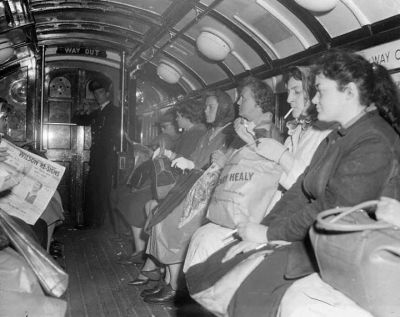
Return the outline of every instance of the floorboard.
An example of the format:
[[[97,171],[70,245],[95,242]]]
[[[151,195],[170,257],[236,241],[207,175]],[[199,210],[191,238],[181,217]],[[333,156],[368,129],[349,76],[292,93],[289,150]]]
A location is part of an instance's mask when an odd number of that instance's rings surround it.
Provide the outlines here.
[[[131,242],[128,238],[118,239],[110,232],[105,229],[89,230],[77,230],[73,228],[61,227],[56,232],[55,239],[63,244],[64,257],[57,260],[63,266],[69,275],[69,288],[63,297],[68,303],[67,317],[74,317],[181,317],[185,316],[196,317],[208,317],[212,316],[193,301],[189,300],[181,304],[177,307],[173,305],[151,305],[144,302],[139,294],[146,286],[137,287],[128,285],[127,282],[135,278],[139,272],[135,265],[122,265],[115,263],[119,256],[128,254],[132,251]]]

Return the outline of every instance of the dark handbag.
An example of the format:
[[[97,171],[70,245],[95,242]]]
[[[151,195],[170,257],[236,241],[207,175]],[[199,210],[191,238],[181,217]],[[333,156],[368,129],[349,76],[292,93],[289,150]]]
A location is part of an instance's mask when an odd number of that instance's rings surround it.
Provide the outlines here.
[[[362,307],[378,317],[400,316],[400,293],[398,289],[400,284],[400,230],[389,223],[374,220],[364,209],[369,210],[376,205],[378,201],[368,201],[351,208],[337,208],[324,211],[318,215],[315,227],[310,229],[310,236],[323,280],[349,297]]]
[[[152,161],[153,160],[147,160],[134,169],[128,177],[127,186],[132,189],[140,189],[146,186],[146,185],[150,185],[154,167]]]
[[[180,174],[178,170],[172,167],[171,166],[171,161],[165,156],[162,155],[157,157],[152,160],[154,171],[153,178],[154,193],[157,200],[160,200],[165,198],[170,190],[175,186],[177,179],[178,175]]]
[[[197,180],[203,173],[202,170],[192,169],[188,173],[182,174],[178,177],[175,186],[170,190],[168,194],[151,213],[147,219],[144,230],[147,232],[154,226],[163,220],[181,203],[188,193],[193,185]]]

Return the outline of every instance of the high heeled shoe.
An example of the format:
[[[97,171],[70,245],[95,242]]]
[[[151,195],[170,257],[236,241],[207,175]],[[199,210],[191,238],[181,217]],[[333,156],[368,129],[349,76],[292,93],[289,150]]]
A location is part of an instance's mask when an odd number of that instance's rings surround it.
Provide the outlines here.
[[[145,271],[142,270],[141,273],[143,275],[149,278],[149,279],[153,281],[157,281],[161,279],[162,275],[159,268],[156,268],[156,269]]]
[[[178,296],[179,296],[179,291],[172,289],[172,288],[169,284],[164,286],[159,291],[155,293],[144,297],[144,301],[147,303],[155,304],[159,304],[172,303],[176,301]]]
[[[139,276],[135,279],[129,282],[128,281],[128,285],[138,286],[145,285],[150,281],[159,281],[161,278],[161,273],[159,269],[157,267],[156,269],[147,271],[140,271],[140,272]]]
[[[140,251],[135,253],[134,253],[129,256],[124,258],[120,258],[117,262],[119,264],[127,265],[138,264],[143,264],[145,260],[145,255],[144,251]]]
[[[143,298],[147,296],[152,295],[158,293],[165,285],[165,281],[164,283],[161,279],[155,286],[151,288],[145,289],[140,293],[140,296]]]
[[[134,286],[138,286],[147,285],[145,284],[149,283],[150,279],[148,278],[137,277],[137,278],[133,280],[128,282],[127,284],[130,285]]]

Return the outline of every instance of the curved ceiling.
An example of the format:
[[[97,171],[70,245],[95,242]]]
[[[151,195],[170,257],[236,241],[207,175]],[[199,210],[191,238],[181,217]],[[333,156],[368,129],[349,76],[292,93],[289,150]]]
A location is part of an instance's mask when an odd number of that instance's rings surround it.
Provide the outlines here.
[[[183,73],[179,83],[185,92],[199,91],[213,87],[232,88],[237,80],[250,73],[265,78],[281,73],[284,68],[295,63],[304,63],[330,47],[352,46],[361,49],[383,42],[398,39],[400,35],[400,1],[392,0],[339,0],[335,8],[329,12],[319,13],[311,12],[301,7],[293,0],[84,0],[80,1],[66,0],[30,0],[30,10],[34,19],[36,34],[30,39],[49,48],[61,45],[70,45],[90,47],[100,47],[106,50],[115,52],[117,56],[125,52],[128,68],[132,74],[137,70],[153,65],[154,73],[160,59],[166,59],[177,65]],[[196,39],[204,27],[210,27],[223,33],[233,44],[233,50],[222,62],[212,62],[203,57],[196,49]]]

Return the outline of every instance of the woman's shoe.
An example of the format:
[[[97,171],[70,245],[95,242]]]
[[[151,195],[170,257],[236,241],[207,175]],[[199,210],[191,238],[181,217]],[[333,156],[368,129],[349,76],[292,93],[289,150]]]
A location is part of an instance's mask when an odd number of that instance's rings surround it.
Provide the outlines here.
[[[122,258],[118,260],[117,261],[118,264],[128,265],[135,264],[140,264],[144,263],[145,259],[145,255],[144,251],[138,251],[140,252],[136,252],[126,258]]]
[[[138,286],[147,285],[145,284],[149,283],[150,279],[146,277],[144,278],[143,278],[139,276],[138,278],[137,276],[137,278],[133,280],[128,282],[127,284],[129,285]]]
[[[160,281],[152,288],[146,289],[141,292],[140,295],[143,298],[150,295],[158,293],[165,285],[166,284],[161,281]]]
[[[177,299],[177,295],[178,291],[173,289],[172,288],[169,284],[164,286],[163,286],[159,292],[144,297],[144,301],[148,303],[155,304],[173,303]]]
[[[152,281],[159,281],[161,278],[161,273],[159,268],[158,268],[151,270],[147,271],[143,271],[143,269],[140,273],[144,276],[148,278]]]

